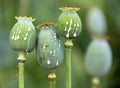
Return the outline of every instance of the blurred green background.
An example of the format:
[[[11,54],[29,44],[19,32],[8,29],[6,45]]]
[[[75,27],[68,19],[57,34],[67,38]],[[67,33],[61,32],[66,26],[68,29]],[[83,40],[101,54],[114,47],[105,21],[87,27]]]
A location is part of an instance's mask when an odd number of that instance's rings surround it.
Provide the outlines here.
[[[85,21],[86,15],[89,9],[93,7],[98,7],[104,12],[107,22],[107,30],[108,28],[107,35],[110,37],[109,42],[111,46],[113,54],[113,62],[112,67],[108,75],[105,76],[101,78],[102,88],[120,88],[120,0],[0,0],[0,88],[17,88],[18,84],[17,83],[17,58],[18,54],[10,48],[9,41],[8,42],[9,33],[11,29],[16,22],[16,19],[13,18],[16,16],[31,16],[37,19],[34,23],[35,26],[39,24],[40,23],[47,21],[48,22],[57,22],[57,19],[61,11],[58,10],[58,8],[63,6],[80,7],[81,9],[78,13],[81,18],[83,26],[81,35],[77,38],[73,40],[74,44],[73,50],[72,53],[72,88],[91,88],[91,76],[87,74],[84,65],[84,58],[86,50],[87,47],[91,40],[90,36],[87,30],[85,25]],[[25,65],[25,88],[49,88],[48,71],[47,71],[40,67],[38,63],[37,62],[35,50],[33,52],[27,55],[26,56],[27,59]],[[57,80],[56,88],[65,88],[65,61],[64,59],[64,63],[56,70]]]

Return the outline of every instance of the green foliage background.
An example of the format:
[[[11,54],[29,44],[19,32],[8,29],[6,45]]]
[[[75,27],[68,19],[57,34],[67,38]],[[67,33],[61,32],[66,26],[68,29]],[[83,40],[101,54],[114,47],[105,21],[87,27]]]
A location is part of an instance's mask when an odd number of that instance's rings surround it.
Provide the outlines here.
[[[99,7],[104,12],[107,22],[108,28],[107,35],[110,37],[109,42],[111,46],[113,54],[113,62],[112,67],[108,75],[105,76],[101,78],[102,86],[102,88],[120,88],[120,0],[0,0],[0,88],[17,88],[17,59],[16,59],[18,54],[10,48],[9,41],[8,42],[9,33],[12,27],[16,22],[17,21],[13,18],[16,16],[31,16],[37,19],[34,23],[35,26],[40,23],[47,21],[48,22],[57,22],[57,19],[61,11],[58,10],[59,7],[65,6],[80,7],[81,9],[78,13],[81,18],[83,26],[82,32],[80,36],[78,38],[74,39],[74,45],[72,53],[72,88],[91,88],[91,84],[90,82],[91,76],[86,73],[84,66],[84,56],[88,45],[91,40],[89,33],[87,31],[85,22],[85,18],[87,13],[90,8],[95,7]],[[48,71],[47,71],[40,67],[38,63],[37,62],[35,50],[33,52],[27,55],[26,56],[27,59],[25,63],[25,88],[49,88]],[[57,79],[57,83],[56,88],[65,88],[65,60],[64,62],[56,71]]]

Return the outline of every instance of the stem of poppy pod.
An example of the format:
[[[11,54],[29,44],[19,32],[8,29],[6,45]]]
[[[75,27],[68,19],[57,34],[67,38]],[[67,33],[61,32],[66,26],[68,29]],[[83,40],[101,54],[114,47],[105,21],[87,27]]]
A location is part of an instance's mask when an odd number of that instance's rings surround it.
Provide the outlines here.
[[[18,71],[19,76],[19,80],[17,81],[19,81],[18,86],[19,84],[19,88],[24,88],[24,67],[25,57],[23,52],[19,52],[18,61],[18,67],[19,71],[18,69],[19,73]]]
[[[68,39],[65,43],[65,52],[66,66],[66,88],[71,88],[71,53],[72,47],[73,45],[72,40]]]
[[[48,76],[50,85],[50,88],[55,88],[56,84],[56,76],[54,71],[50,71]]]

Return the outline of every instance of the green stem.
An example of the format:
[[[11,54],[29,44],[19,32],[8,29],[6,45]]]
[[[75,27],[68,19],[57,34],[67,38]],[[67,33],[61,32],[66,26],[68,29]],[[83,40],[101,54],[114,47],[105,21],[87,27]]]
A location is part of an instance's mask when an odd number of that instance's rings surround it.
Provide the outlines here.
[[[30,7],[30,0],[20,0],[19,4],[20,2],[19,9],[19,13],[18,11],[19,14],[17,15],[27,15],[25,16],[29,15]]]
[[[92,80],[92,88],[101,88],[100,83],[100,79],[96,77],[95,76]]]
[[[24,88],[24,63],[19,62],[18,64],[19,66],[19,88]]]
[[[50,84],[50,88],[55,88],[56,81],[54,80],[52,81],[51,79]]]
[[[69,38],[65,43],[65,52],[66,66],[66,88],[71,88],[71,52],[73,44],[71,39],[70,41]]]
[[[50,82],[50,88],[55,88],[56,84],[56,76],[54,71],[51,71],[48,76],[48,77],[50,81],[49,84]]]
[[[18,71],[19,77],[19,88],[24,88],[24,64],[25,60],[24,53],[20,52],[19,53],[18,61],[18,65],[19,73]]]

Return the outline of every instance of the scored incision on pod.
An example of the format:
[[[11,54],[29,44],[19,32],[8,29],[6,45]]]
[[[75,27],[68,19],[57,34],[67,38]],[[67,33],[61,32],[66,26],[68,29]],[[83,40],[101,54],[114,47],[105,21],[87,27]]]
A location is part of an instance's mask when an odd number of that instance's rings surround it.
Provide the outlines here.
[[[33,17],[23,17],[19,16],[21,17],[15,17],[18,21],[17,22],[13,27],[11,31],[10,32],[9,40],[10,44],[14,50],[18,51],[19,52],[23,52],[28,53],[32,51],[34,49],[36,41],[36,30],[33,24],[32,25],[32,21],[36,20],[31,18]]]
[[[112,64],[112,54],[111,49],[107,41],[103,39],[98,39],[100,40],[93,40],[88,47],[86,54],[85,61],[85,65],[87,72],[91,75],[95,77],[99,77],[107,74],[110,69],[110,68]]]
[[[58,24],[57,25],[58,29],[58,33],[60,33],[60,35],[68,39],[72,39],[78,36],[79,36],[80,32],[81,32],[82,26],[81,20],[77,13],[75,12],[77,11],[81,8],[64,7],[58,9],[62,10],[62,12],[59,17],[58,20]]]
[[[57,33],[56,34],[54,27],[53,29],[53,24],[51,23],[45,23],[41,24],[38,28],[40,29],[40,31],[38,35],[37,50],[37,58],[40,65],[45,68],[49,70],[52,70],[56,68],[62,63],[64,56],[64,52],[62,43]]]

